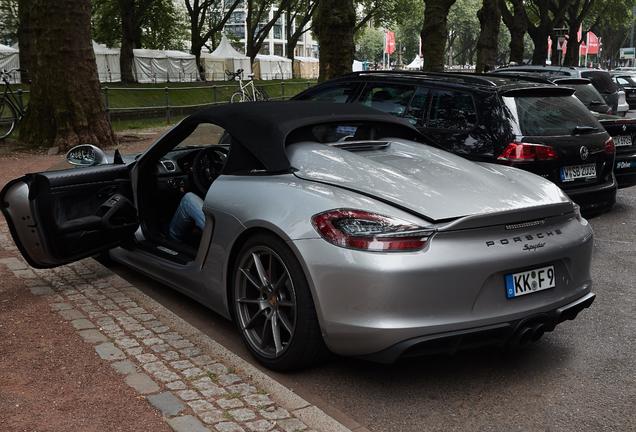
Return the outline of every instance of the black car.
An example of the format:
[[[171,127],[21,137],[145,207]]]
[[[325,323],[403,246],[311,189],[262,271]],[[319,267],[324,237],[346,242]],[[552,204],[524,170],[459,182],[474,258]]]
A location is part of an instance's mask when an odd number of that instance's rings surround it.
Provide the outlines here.
[[[506,76],[515,77],[519,79],[558,85],[571,88],[575,90],[574,96],[578,98],[593,114],[612,137],[616,146],[615,173],[619,189],[636,185],[636,119],[628,119],[610,114],[611,110],[589,79],[579,78],[564,78],[557,76],[547,76],[523,72],[511,72],[505,72]]]
[[[625,116],[629,108],[624,95],[620,92],[618,87],[612,79],[609,72],[605,70],[581,67],[564,66],[520,65],[515,66],[507,66],[497,69],[494,73],[523,72],[536,74],[540,74],[547,77],[559,77],[582,78],[589,79],[594,86],[603,97],[612,110],[611,114]]]
[[[614,205],[617,186],[613,170],[615,148],[613,140],[583,104],[573,97],[574,90],[545,83],[525,81],[514,77],[449,73],[393,72],[357,72],[317,85],[297,95],[294,100],[352,103],[357,102],[406,119],[420,130],[424,135],[443,148],[472,160],[505,164],[527,170],[554,181],[587,212],[609,209]]]
[[[558,86],[572,87],[575,91],[574,95],[592,111],[595,116],[613,139],[616,147],[616,154],[614,170],[619,189],[636,185],[636,119],[629,119],[609,114],[609,107],[603,103],[602,97],[589,80],[572,78],[556,78],[551,81]]]
[[[629,105],[629,109],[636,109],[636,72],[619,72],[621,71],[612,73],[612,78],[617,85],[625,92],[626,100]]]

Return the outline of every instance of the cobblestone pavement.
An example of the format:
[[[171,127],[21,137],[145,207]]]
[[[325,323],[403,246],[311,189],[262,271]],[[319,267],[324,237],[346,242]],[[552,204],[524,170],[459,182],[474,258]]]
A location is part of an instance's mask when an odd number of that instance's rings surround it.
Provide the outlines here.
[[[315,407],[295,401],[286,409],[258,386],[249,376],[228,366],[220,359],[214,357],[172,327],[168,320],[158,317],[132,297],[130,284],[92,259],[49,270],[31,269],[21,257],[10,236],[6,223],[0,223],[0,250],[10,253],[11,257],[0,259],[0,263],[24,282],[35,295],[46,296],[51,308],[76,329],[85,342],[93,345],[97,354],[120,374],[123,380],[163,414],[166,421],[176,432],[216,431],[220,432],[261,431],[311,431],[307,424],[316,424],[315,417],[321,417],[323,431],[347,430],[335,421],[324,423],[324,414]]]

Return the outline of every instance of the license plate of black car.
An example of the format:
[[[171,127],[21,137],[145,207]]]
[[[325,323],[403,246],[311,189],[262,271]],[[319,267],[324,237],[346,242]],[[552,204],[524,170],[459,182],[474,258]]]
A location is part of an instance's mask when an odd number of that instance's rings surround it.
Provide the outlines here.
[[[573,181],[579,179],[591,179],[597,177],[596,168],[596,164],[585,164],[583,165],[566,166],[561,168],[561,181],[566,182]]]

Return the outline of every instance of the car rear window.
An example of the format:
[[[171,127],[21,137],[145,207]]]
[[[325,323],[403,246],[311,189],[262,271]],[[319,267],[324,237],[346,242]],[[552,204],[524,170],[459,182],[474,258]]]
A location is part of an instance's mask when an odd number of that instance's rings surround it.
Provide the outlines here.
[[[528,136],[558,136],[571,135],[577,126],[587,126],[594,127],[601,131],[602,127],[581,102],[573,96],[545,96],[525,96],[503,97],[504,103],[510,112],[510,116],[516,124],[519,133]]]
[[[605,108],[604,112],[607,112],[608,108],[609,108],[600,94],[591,84],[563,84],[564,87],[569,87],[575,89],[575,96],[588,107],[592,107],[593,106],[594,110],[600,112],[598,109],[603,107]]]
[[[605,71],[583,71],[580,76],[584,78],[590,79],[592,83],[597,90],[602,93],[613,93],[617,91],[615,83],[613,82],[609,73]]]

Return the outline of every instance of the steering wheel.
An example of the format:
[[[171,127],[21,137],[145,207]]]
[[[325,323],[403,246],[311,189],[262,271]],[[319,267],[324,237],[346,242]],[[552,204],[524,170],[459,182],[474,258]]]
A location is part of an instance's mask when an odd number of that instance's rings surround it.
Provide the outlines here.
[[[193,181],[195,186],[202,195],[205,195],[215,179],[221,174],[230,150],[224,147],[215,145],[204,149],[198,152],[193,161],[192,171]]]

